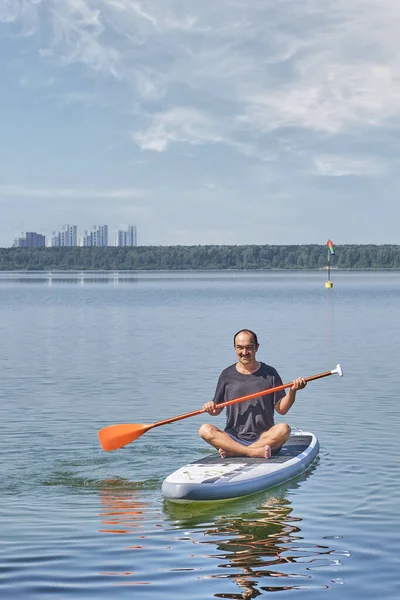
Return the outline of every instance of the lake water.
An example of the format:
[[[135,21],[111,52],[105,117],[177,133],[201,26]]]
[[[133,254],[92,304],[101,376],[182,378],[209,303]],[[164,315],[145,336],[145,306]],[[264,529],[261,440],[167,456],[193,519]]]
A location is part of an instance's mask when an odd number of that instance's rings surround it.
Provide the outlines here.
[[[280,597],[319,597],[325,591],[334,599],[399,599],[400,400],[398,396],[400,273],[332,273],[333,289],[325,289],[325,272],[77,274],[0,274],[1,378],[0,596],[5,599],[102,598],[174,599],[249,598],[280,591]],[[205,507],[177,507],[162,500],[162,479],[179,466],[211,452],[196,434],[201,423],[212,418],[199,416],[151,430],[125,448],[108,454],[100,448],[97,433],[102,426],[117,423],[150,423],[197,409],[212,397],[219,371],[235,361],[232,335],[244,326],[256,330],[261,344],[258,358],[276,367],[285,382],[333,369],[340,361],[345,377],[334,376],[309,383],[285,419],[294,427],[315,432],[322,446],[317,462],[308,474],[270,491],[239,500]],[[212,421],[223,427],[223,414]]]

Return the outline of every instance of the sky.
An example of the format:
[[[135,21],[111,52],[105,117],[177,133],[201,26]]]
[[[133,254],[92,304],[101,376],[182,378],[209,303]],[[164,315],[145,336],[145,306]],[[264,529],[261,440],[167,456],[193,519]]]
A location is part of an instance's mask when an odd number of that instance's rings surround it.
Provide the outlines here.
[[[65,224],[76,224],[80,233],[94,225],[108,224],[110,232],[129,224],[137,225],[138,245],[275,244],[325,244],[329,237],[338,244],[399,244],[400,200],[400,64],[399,55],[400,1],[393,0],[0,0],[0,246],[9,246],[22,231],[35,231],[49,236]]]

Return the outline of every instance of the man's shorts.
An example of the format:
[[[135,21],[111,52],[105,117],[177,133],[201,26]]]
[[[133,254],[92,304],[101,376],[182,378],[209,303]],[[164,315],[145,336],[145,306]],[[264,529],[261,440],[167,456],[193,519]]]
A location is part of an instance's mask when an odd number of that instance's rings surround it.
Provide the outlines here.
[[[242,439],[237,436],[234,431],[230,429],[226,429],[225,432],[235,441],[245,446],[248,446],[256,442],[261,437],[259,436],[255,437],[252,441]]]
[[[259,440],[260,436],[258,436],[252,440],[251,441],[247,440],[244,440],[240,438],[235,434],[233,430],[227,429],[224,431],[235,441],[245,446],[249,446]],[[272,450],[272,455],[274,455],[278,454],[281,449],[282,446],[280,447]]]

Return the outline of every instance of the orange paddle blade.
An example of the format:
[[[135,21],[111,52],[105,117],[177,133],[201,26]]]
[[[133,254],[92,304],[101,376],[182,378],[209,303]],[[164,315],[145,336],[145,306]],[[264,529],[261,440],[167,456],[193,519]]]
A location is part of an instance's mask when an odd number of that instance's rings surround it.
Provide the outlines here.
[[[137,439],[148,430],[153,427],[153,424],[118,424],[105,427],[98,432],[99,437],[102,448],[107,451],[115,450],[124,446]]]

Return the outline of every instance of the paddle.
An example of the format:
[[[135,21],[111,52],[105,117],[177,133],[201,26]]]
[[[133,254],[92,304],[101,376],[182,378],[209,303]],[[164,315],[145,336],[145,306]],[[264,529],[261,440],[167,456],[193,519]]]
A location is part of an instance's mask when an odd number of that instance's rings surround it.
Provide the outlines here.
[[[197,410],[164,420],[149,424],[118,424],[105,427],[98,432],[99,437],[102,448],[107,451],[115,450],[124,446],[137,439],[147,431],[153,428],[207,412],[203,408]],[[292,386],[294,382],[291,382],[274,387],[221,403],[217,406],[220,408],[254,398],[273,393]],[[336,373],[340,376],[344,375],[339,363],[335,369],[305,378],[306,382],[329,376]]]

